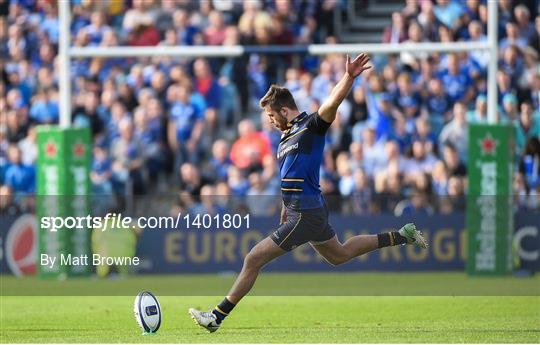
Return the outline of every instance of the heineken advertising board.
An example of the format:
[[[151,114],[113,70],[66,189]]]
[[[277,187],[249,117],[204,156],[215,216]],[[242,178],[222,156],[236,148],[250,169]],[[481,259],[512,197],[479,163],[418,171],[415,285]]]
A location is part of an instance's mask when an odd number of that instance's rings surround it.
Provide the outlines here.
[[[86,229],[62,229],[42,228],[42,217],[68,217],[85,216],[90,213],[90,198],[91,186],[89,177],[91,160],[91,137],[89,128],[66,129],[50,126],[40,126],[37,130],[37,142],[39,150],[37,164],[37,196],[36,205],[39,229],[38,242],[38,264],[40,261],[40,257],[45,254],[56,259],[56,265],[38,265],[38,276],[43,277],[56,277],[86,275],[90,273],[90,266],[84,265],[76,266],[60,265],[60,254],[77,256],[90,254],[90,231]]]
[[[468,186],[466,227],[468,232],[468,249],[467,272],[472,275],[502,275],[510,273],[512,269],[511,237],[513,232],[513,211],[512,188],[513,162],[513,127],[508,125],[493,125],[477,124],[469,126],[468,159]]]

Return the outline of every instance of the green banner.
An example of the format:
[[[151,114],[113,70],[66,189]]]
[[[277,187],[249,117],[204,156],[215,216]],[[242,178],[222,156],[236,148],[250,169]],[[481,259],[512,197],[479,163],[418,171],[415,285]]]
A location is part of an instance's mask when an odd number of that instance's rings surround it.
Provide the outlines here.
[[[469,275],[503,275],[511,273],[512,268],[511,238],[513,231],[513,206],[512,193],[513,159],[513,127],[509,125],[494,125],[477,124],[469,126],[467,215],[468,248],[467,271]]]
[[[89,178],[91,159],[91,139],[90,130],[86,128],[72,129],[63,129],[53,126],[40,126],[37,130],[37,144],[39,149],[37,165],[37,196],[36,205],[39,229],[38,244],[38,273],[40,277],[59,277],[85,275],[91,273],[91,265],[70,265],[62,264],[62,256],[80,257],[91,254],[90,243],[90,230],[82,228],[77,229],[69,228],[54,229],[50,226],[45,228],[42,221],[44,217],[64,217],[86,217],[90,212],[91,183]],[[41,264],[45,258],[54,258],[54,264]]]

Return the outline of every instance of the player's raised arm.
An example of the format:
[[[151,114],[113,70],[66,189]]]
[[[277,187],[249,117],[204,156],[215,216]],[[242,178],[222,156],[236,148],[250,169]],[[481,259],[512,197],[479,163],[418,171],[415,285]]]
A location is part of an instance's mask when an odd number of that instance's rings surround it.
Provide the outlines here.
[[[333,89],[328,97],[319,108],[319,114],[323,120],[330,123],[334,121],[338,107],[351,90],[354,80],[357,77],[364,71],[372,67],[370,66],[366,66],[370,59],[368,55],[362,53],[356,57],[352,62],[349,57],[351,56],[347,55],[346,60],[345,72],[343,76]]]

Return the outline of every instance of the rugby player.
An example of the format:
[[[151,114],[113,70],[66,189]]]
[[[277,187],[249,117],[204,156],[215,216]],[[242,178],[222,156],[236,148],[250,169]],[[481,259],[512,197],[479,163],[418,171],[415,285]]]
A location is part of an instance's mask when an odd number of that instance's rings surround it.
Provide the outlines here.
[[[277,153],[280,169],[283,204],[280,226],[276,231],[253,247],[246,256],[240,273],[228,294],[212,311],[207,312],[190,308],[189,313],[196,323],[210,332],[214,332],[221,326],[222,322],[253,286],[262,267],[276,258],[307,242],[332,265],[339,265],[359,256],[379,248],[404,244],[413,244],[423,248],[427,248],[427,243],[422,235],[412,223],[406,224],[398,231],[369,235],[354,236],[343,243],[340,242],[328,220],[328,212],[319,187],[319,176],[325,142],[325,134],[335,119],[338,107],[349,93],[356,77],[369,68],[369,57],[365,54],[360,54],[353,61],[347,55],[344,75],[335,86],[326,100],[315,113],[309,114],[298,110],[292,95],[288,89],[273,84],[259,104],[271,121],[282,133]]]

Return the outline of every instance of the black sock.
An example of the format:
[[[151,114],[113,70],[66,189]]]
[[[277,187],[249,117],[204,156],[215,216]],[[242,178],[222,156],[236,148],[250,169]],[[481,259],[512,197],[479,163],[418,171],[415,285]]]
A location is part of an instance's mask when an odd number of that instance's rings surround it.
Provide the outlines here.
[[[398,245],[407,243],[407,239],[396,231],[391,232],[383,233],[377,235],[378,237],[378,248],[382,248],[385,247]]]
[[[215,307],[212,311],[212,313],[216,316],[217,320],[217,323],[220,324],[226,316],[228,316],[235,306],[235,305],[226,298],[224,298],[222,302]]]

